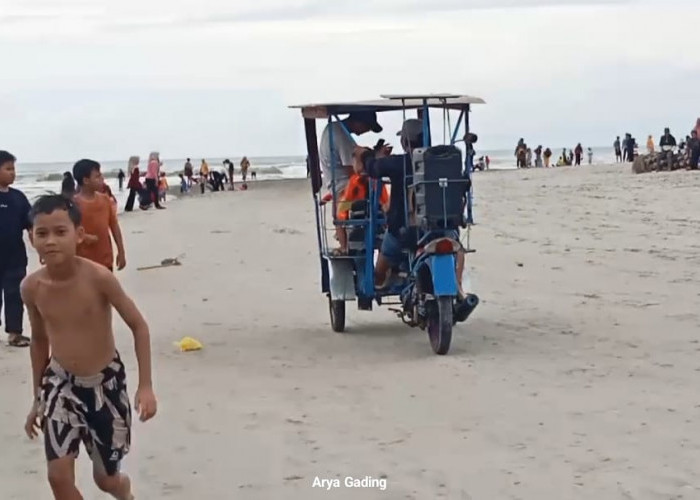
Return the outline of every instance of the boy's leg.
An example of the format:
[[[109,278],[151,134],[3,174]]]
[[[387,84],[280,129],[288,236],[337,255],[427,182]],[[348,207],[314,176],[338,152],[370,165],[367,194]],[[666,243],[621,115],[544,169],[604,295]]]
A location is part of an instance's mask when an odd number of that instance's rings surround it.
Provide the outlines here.
[[[48,480],[54,496],[56,500],[84,500],[75,484],[75,456],[66,456],[48,462]]]
[[[132,500],[130,479],[127,475],[120,472],[121,462],[129,450],[131,438],[131,410],[126,389],[125,368],[120,358],[116,357],[102,372],[104,378],[101,391],[95,391],[102,394],[104,399],[102,406],[95,407],[95,411],[88,416],[89,438],[84,442],[93,463],[93,477],[97,486],[103,491],[111,495],[118,500]]]
[[[20,292],[20,285],[26,274],[26,269],[23,268],[7,269],[0,276],[1,287],[4,296],[5,316],[5,329],[9,336],[8,340],[11,346],[26,347],[30,340],[22,336],[24,308]]]
[[[131,491],[131,484],[130,479],[127,474],[120,473],[110,476],[103,472],[99,472],[95,469],[93,476],[95,483],[101,491],[109,494],[118,500],[131,500],[134,498]]]

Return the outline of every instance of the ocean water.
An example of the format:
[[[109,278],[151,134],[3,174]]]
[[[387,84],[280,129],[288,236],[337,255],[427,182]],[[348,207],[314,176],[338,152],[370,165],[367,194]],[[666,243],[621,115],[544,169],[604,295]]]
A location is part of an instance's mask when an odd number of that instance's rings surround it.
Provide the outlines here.
[[[72,171],[73,162],[28,163],[17,162],[17,177],[14,187],[23,191],[31,201],[41,195],[50,192],[60,192],[63,172]],[[305,157],[297,156],[287,157],[269,157],[249,158],[251,164],[250,171],[255,171],[259,180],[306,178],[306,168]],[[117,176],[120,169],[127,173],[127,160],[122,161],[107,161],[101,162],[101,170],[106,181],[117,199],[120,210],[122,210],[128,194],[127,190],[119,191]],[[178,173],[182,172],[186,159],[164,159],[163,164],[163,170],[167,175],[168,182],[171,187],[179,185]],[[207,158],[210,169],[223,169],[223,158]],[[237,183],[241,181],[239,164],[240,158],[229,157],[235,166],[234,178]],[[199,167],[199,161],[195,160],[192,163],[196,173]],[[146,156],[141,161],[141,171],[145,171]]]
[[[22,190],[30,200],[48,192],[59,192],[64,171],[72,171],[72,162],[26,163],[18,162],[15,187]],[[251,166],[250,170],[256,172],[258,180],[306,178],[306,169],[305,156],[285,156],[283,157],[250,157]],[[118,201],[121,209],[125,203],[127,192],[118,190],[117,175],[120,169],[127,171],[127,160],[122,161],[106,161],[101,163],[103,174]],[[505,169],[516,169],[514,149],[502,150],[482,150],[476,149],[476,159],[483,155],[488,155],[491,160],[490,168],[494,170]],[[183,170],[186,159],[164,159],[162,169],[166,172],[170,186],[177,186],[179,182],[177,174]],[[614,151],[610,148],[593,148],[593,163],[597,164],[614,162]],[[223,168],[223,158],[206,158],[210,168]],[[238,166],[241,158],[229,157],[236,167],[234,178],[240,183],[240,170]],[[561,153],[562,148],[552,148],[555,160]],[[193,160],[195,172],[199,169],[199,160]],[[147,158],[143,156],[141,165],[143,171]],[[589,161],[584,154],[584,165]]]

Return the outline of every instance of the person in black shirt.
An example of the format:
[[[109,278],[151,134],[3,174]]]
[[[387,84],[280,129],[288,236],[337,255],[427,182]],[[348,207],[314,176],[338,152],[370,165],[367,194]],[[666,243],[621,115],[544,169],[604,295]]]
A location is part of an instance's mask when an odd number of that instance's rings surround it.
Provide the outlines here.
[[[5,151],[0,151],[0,310],[4,304],[5,329],[8,335],[8,342],[11,347],[25,347],[29,345],[29,339],[22,335],[24,308],[20,293],[20,284],[26,275],[27,262],[27,255],[22,233],[30,228],[29,215],[31,207],[29,202],[25,195],[20,191],[11,187],[15,180],[15,156]]]
[[[387,232],[384,237],[375,268],[375,284],[381,288],[385,287],[390,277],[390,270],[399,266],[404,256],[403,251],[408,245],[406,240],[411,238],[408,226],[407,204],[409,212],[411,203],[406,203],[407,186],[413,184],[413,173],[412,154],[415,149],[423,146],[423,132],[422,121],[418,119],[407,119],[404,123],[400,132],[401,144],[406,154],[377,156],[376,152],[359,147],[356,150],[356,160],[355,171],[359,174],[365,172],[371,177],[376,179],[390,178],[391,190],[389,208],[387,214]],[[460,297],[465,295],[462,289],[462,274],[464,267],[464,252],[459,251],[456,258],[457,279]],[[459,233],[455,230],[454,238],[459,241]]]
[[[696,130],[691,131],[691,136],[687,143],[690,159],[690,165],[689,165],[691,169],[698,169],[700,160],[700,139]]]

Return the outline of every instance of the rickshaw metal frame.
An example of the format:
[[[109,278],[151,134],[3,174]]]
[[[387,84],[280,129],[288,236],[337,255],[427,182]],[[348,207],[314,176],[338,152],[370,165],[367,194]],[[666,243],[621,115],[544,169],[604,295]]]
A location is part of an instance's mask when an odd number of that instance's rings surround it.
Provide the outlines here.
[[[453,94],[393,95],[382,95],[380,100],[298,105],[289,108],[300,109],[304,121],[309,167],[315,210],[319,255],[321,262],[321,291],[335,300],[355,300],[358,288],[365,292],[373,290],[364,297],[381,303],[382,297],[399,295],[400,290],[377,291],[374,287],[374,254],[377,248],[366,248],[364,256],[337,256],[327,252],[328,246],[325,210],[319,196],[323,183],[321,173],[320,156],[316,125],[316,120],[325,119],[329,125],[329,141],[331,149],[331,161],[335,164],[336,158],[332,124],[334,119],[341,124],[342,131],[349,135],[350,131],[346,129],[339,116],[356,112],[369,111],[379,113],[391,111],[403,111],[404,115],[409,110],[416,110],[418,117],[423,118],[423,131],[424,147],[430,147],[432,143],[430,124],[430,109],[441,109],[448,112],[454,110],[461,112],[450,137],[450,145],[455,145],[463,121],[465,129],[465,138],[470,131],[469,115],[473,104],[485,104],[484,100],[477,97]],[[354,221],[337,220],[337,196],[332,197],[333,225],[343,227],[364,226],[369,235],[365,237],[365,241],[376,242],[376,226],[383,219],[377,219],[378,195],[382,186],[380,179],[376,188],[370,187],[368,204],[370,208],[367,219]],[[473,225],[473,190],[472,185],[473,159],[467,143],[464,164],[465,182],[469,182],[466,204],[467,213],[466,222],[468,226]],[[355,282],[347,279],[354,267],[353,262],[364,259],[363,279],[366,283]],[[330,166],[332,191],[336,191],[336,164]],[[331,269],[335,270],[340,279],[331,281]]]

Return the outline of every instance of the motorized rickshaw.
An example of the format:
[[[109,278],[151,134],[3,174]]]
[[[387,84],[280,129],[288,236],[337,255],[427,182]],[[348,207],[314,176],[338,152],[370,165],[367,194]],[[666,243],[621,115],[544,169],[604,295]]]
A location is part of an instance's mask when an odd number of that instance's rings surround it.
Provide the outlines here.
[[[474,252],[470,245],[469,232],[474,222],[472,200],[473,144],[477,137],[469,129],[471,105],[485,103],[481,98],[451,94],[430,94],[426,95],[384,95],[378,100],[301,105],[291,107],[301,110],[304,121],[313,200],[316,218],[318,246],[321,268],[321,290],[328,298],[332,330],[345,332],[346,302],[356,300],[359,310],[372,310],[373,304],[399,306],[393,310],[407,325],[427,330],[433,352],[444,356],[450,349],[453,325],[466,320],[479,303],[475,294],[459,295],[456,265],[459,255]],[[415,112],[422,123],[423,147],[412,151],[409,156],[411,165],[404,163],[405,195],[406,240],[403,263],[394,270],[397,279],[387,287],[378,288],[375,282],[375,260],[385,231],[386,217],[379,204],[382,180],[369,183],[368,199],[353,202],[348,211],[349,217],[338,219],[338,195],[323,197],[321,191],[325,182],[331,193],[335,192],[337,164],[332,165],[329,178],[322,178],[316,120],[328,122],[330,150],[333,163],[338,161],[335,153],[332,123],[339,122],[344,133],[351,135],[339,116],[365,112],[383,113],[392,111],[402,113],[405,121],[408,112]],[[328,237],[339,225],[348,233],[348,252],[339,256],[334,250]],[[444,144],[434,146],[431,131],[431,110],[442,112]],[[465,141],[466,152],[463,159],[462,151],[454,144]],[[452,129],[452,113],[459,114]],[[462,243],[460,232],[465,233],[466,245]],[[463,124],[464,136],[459,135]]]

